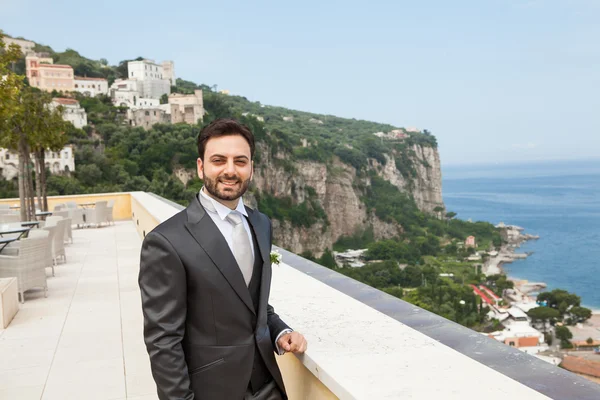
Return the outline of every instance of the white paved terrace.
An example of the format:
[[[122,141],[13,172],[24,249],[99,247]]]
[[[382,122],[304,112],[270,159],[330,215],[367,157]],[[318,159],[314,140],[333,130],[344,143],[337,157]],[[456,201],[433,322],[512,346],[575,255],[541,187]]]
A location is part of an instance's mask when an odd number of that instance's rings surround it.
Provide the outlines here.
[[[129,221],[98,229],[83,229],[73,230],[74,243],[66,246],[67,262],[56,267],[56,276],[48,278],[48,297],[44,299],[43,290],[26,292],[25,302],[7,329],[0,331],[0,399],[13,400],[82,400],[156,400],[156,388],[151,376],[148,358],[143,342],[141,304],[137,279],[141,241],[133,223]]]

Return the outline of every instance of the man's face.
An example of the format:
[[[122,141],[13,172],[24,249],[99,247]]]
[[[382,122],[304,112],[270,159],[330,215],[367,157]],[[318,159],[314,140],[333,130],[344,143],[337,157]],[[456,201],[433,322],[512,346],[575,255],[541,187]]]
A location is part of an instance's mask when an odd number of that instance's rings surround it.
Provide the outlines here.
[[[249,143],[240,135],[228,135],[209,139],[206,144],[203,162],[199,157],[197,163],[199,178],[204,180],[204,184],[207,191],[213,197],[227,205],[233,206],[237,205],[237,199],[245,193],[248,187],[253,174],[253,165],[251,159],[251,153]]]

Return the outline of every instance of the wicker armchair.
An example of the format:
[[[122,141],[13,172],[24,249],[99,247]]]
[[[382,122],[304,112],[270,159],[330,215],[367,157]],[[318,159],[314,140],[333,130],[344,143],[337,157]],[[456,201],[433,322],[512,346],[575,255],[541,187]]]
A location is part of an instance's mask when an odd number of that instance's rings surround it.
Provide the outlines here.
[[[32,288],[39,287],[44,288],[46,298],[48,288],[46,278],[45,265],[46,267],[46,254],[47,238],[43,237],[34,237],[21,240],[18,250],[18,255],[14,256],[10,256],[0,255],[0,277],[16,277],[18,282],[18,290],[21,303],[24,303],[24,292]]]
[[[50,222],[50,226],[56,225],[57,221],[64,219],[66,221],[65,225],[64,240],[65,243],[69,242],[73,243],[72,226],[72,221],[70,217],[70,212],[66,210],[54,212],[52,216],[46,219],[46,223],[48,224],[48,219]],[[76,210],[79,211],[81,210]]]
[[[107,222],[110,224],[108,225],[113,224],[114,226],[114,219],[113,212],[114,208],[115,200],[110,200],[109,202],[108,200],[107,211]]]
[[[54,226],[47,226],[41,229],[35,230],[30,231],[29,236],[34,235],[32,236],[36,238],[37,232],[42,232],[46,233],[46,262],[45,264],[47,268],[51,268],[52,272],[52,276],[55,276],[54,261],[54,241],[58,230],[57,226],[53,225]]]
[[[107,201],[100,201],[96,203],[95,208],[90,210],[86,210],[86,216],[88,224],[95,224],[97,228],[103,223],[107,223],[107,216],[108,210],[107,205]]]
[[[54,236],[52,240],[52,256],[54,263],[54,265],[58,265],[59,257],[62,257],[64,262],[66,263],[66,256],[64,244],[65,231],[67,227],[68,220],[63,219],[59,217],[52,216],[47,218],[46,223],[44,229],[51,227],[55,227],[56,231]]]

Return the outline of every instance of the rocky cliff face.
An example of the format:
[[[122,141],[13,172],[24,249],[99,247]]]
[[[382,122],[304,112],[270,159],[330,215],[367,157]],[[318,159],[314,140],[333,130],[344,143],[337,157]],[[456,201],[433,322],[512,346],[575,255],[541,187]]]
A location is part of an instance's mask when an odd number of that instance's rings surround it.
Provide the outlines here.
[[[360,186],[371,185],[368,177],[358,177],[355,168],[336,160],[329,167],[322,163],[300,160],[290,163],[285,154],[277,154],[272,158],[268,149],[258,144],[262,159],[256,166],[253,184],[254,190],[260,193],[268,193],[276,197],[290,196],[295,202],[300,203],[309,197],[307,187],[312,187],[316,193],[316,198],[328,216],[328,225],[322,222],[317,223],[307,228],[294,226],[288,221],[273,220],[274,234],[274,243],[296,253],[310,251],[319,257],[326,248],[331,248],[340,236],[348,236],[372,226],[376,240],[397,236],[403,230],[399,224],[385,223],[368,211],[361,199],[362,193]],[[414,198],[420,209],[429,212],[438,206],[443,206],[441,190],[441,173],[438,151],[429,147],[413,146],[410,157],[416,173],[411,179],[407,179],[396,169],[394,157],[389,157],[385,165],[380,165],[372,159],[371,164],[378,174],[396,186],[402,191],[409,192]],[[250,196],[245,196],[245,201],[250,205],[256,205],[256,200]]]
[[[411,193],[419,209],[431,213],[438,206],[444,207],[442,196],[442,182],[440,158],[437,150],[430,147],[415,145],[409,150],[409,159],[411,164],[416,172],[414,178],[410,179],[405,178],[396,167],[396,161],[394,156],[385,155],[387,161],[385,165],[380,164],[374,160],[372,162],[379,176],[385,179],[397,187],[401,191]]]

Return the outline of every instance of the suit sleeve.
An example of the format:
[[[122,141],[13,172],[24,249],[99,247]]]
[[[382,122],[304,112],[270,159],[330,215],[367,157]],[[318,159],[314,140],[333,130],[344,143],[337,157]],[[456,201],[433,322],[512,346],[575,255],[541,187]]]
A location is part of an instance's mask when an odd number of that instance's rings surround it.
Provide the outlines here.
[[[187,365],[181,343],[185,332],[186,311],[186,276],[183,264],[170,242],[162,234],[151,232],[146,237],[142,245],[139,278],[138,280],[141,292],[144,321],[144,339],[150,359],[152,373],[157,386],[159,400],[193,400],[195,394],[191,391]]]
[[[277,338],[281,332],[287,329],[291,330],[291,328],[283,321],[280,318],[275,312],[274,308],[269,304],[267,306],[267,325],[268,325],[271,337],[271,341],[273,344],[275,351],[279,352],[276,343]],[[270,244],[269,248],[271,248],[273,235],[271,220],[267,218],[269,222],[270,236]]]

